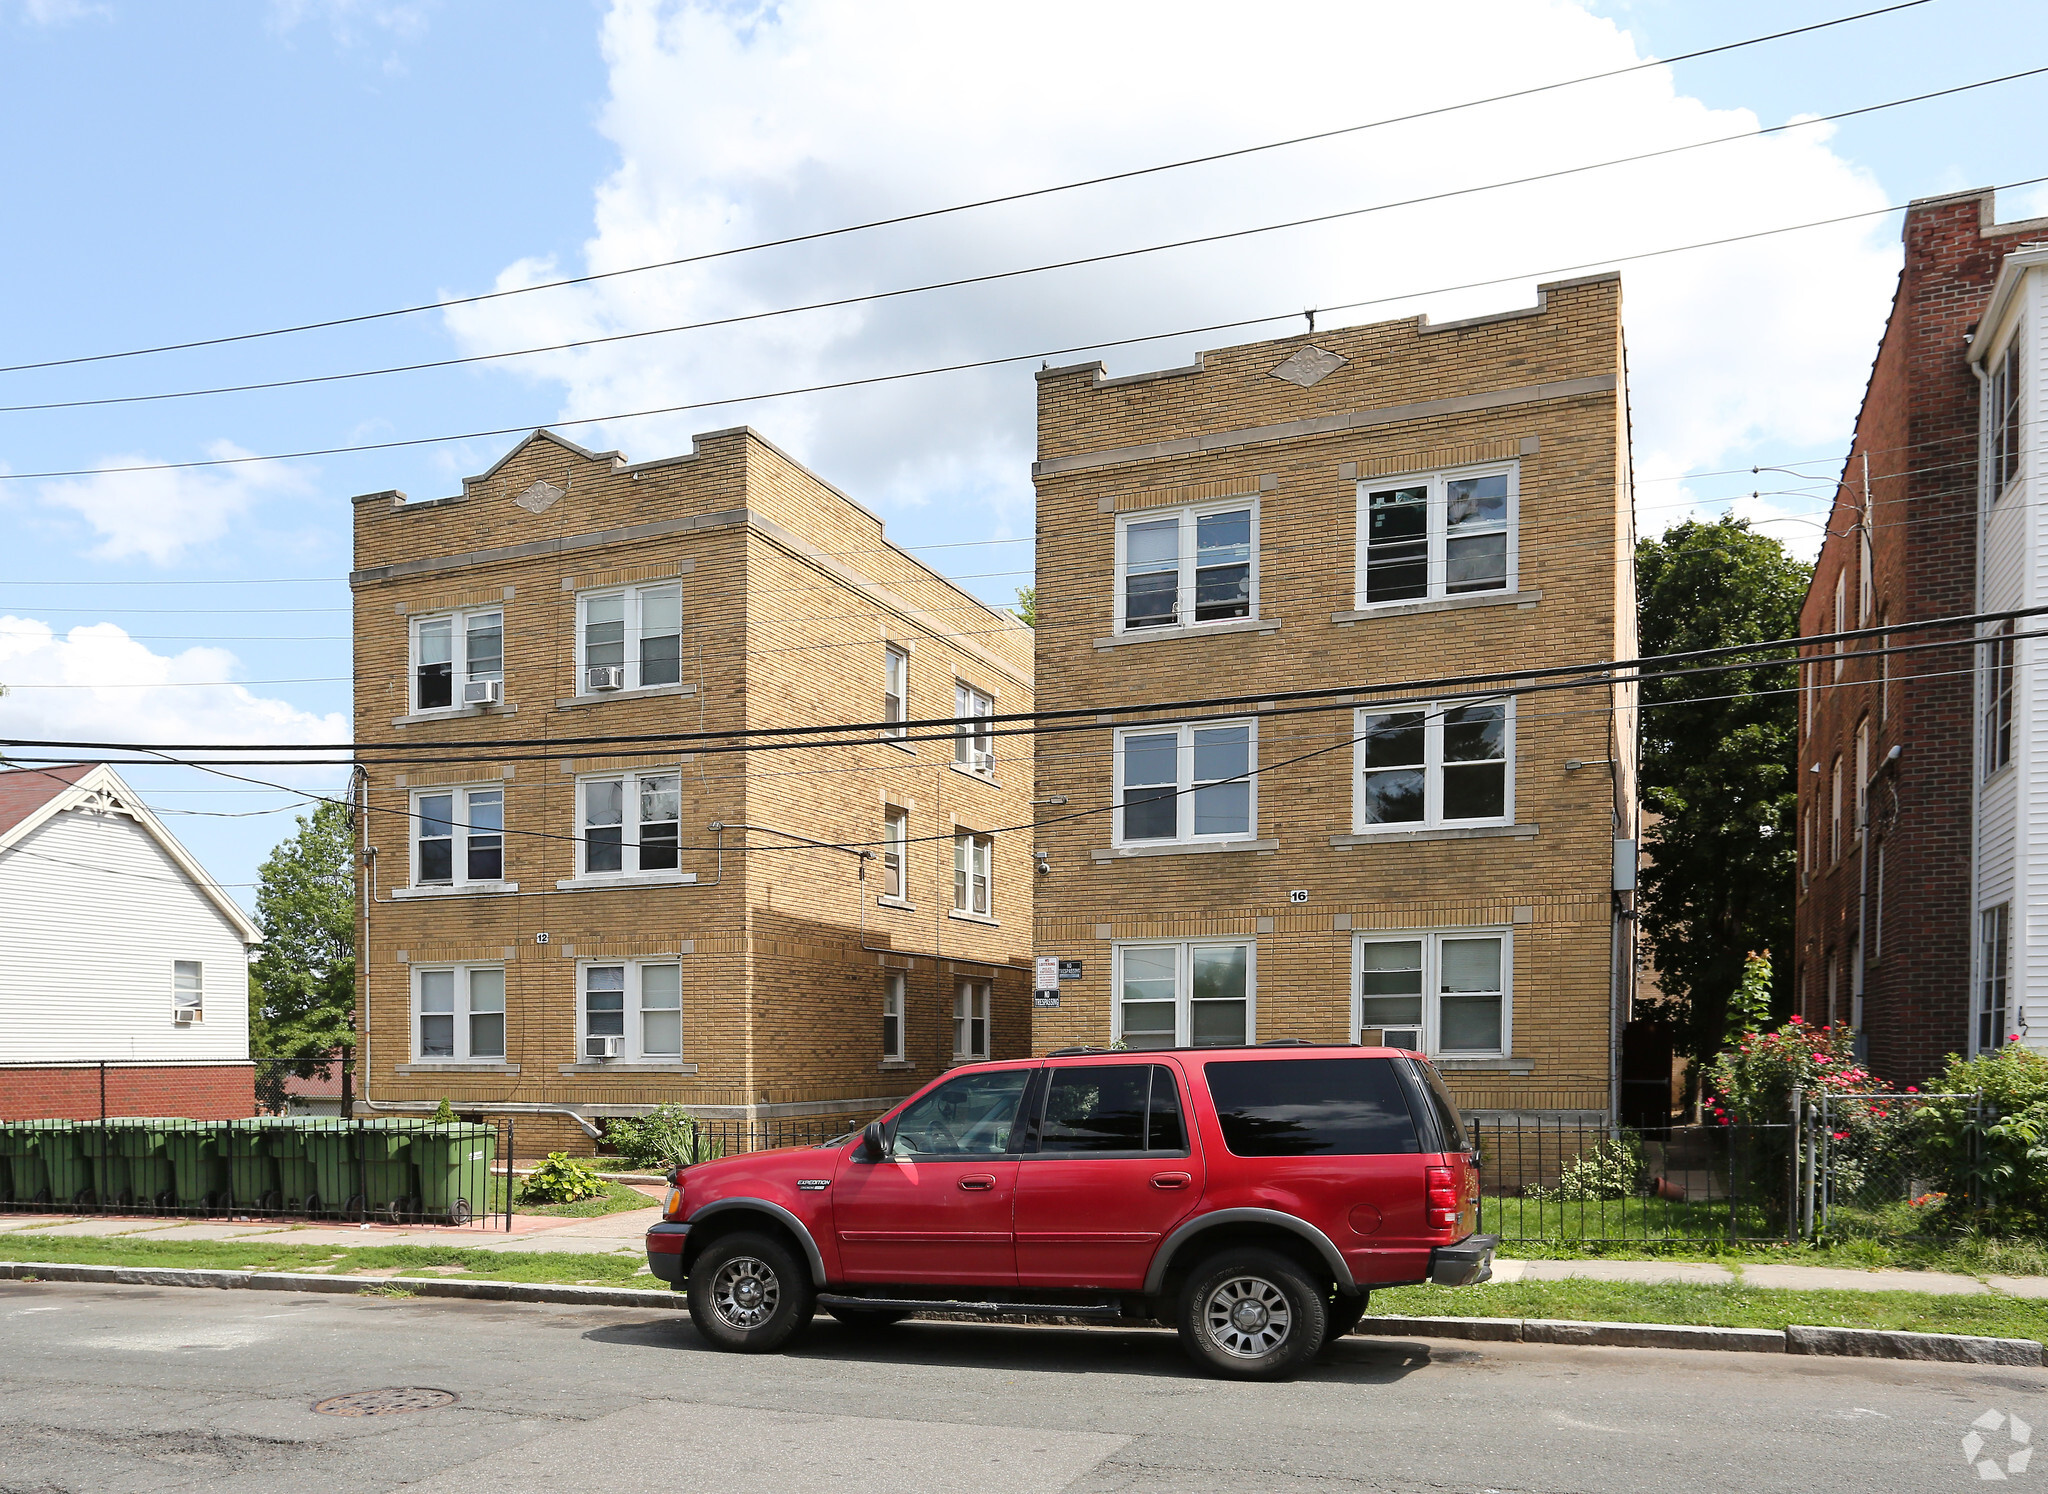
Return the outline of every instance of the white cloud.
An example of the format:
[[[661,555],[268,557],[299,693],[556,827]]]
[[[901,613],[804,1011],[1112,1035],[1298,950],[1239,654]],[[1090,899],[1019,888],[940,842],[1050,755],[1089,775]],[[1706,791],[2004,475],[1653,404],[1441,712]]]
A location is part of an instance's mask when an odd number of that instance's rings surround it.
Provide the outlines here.
[[[55,26],[85,19],[110,19],[112,12],[107,5],[86,0],[22,0],[22,15],[27,22],[34,25]]]
[[[40,484],[34,495],[44,506],[70,511],[86,521],[101,538],[91,553],[96,558],[110,560],[145,558],[160,565],[172,563],[191,548],[203,546],[229,533],[264,499],[309,495],[313,490],[310,472],[277,462],[251,462],[226,467],[128,472],[105,469],[87,478],[56,480]],[[208,458],[231,459],[251,455],[230,441],[213,441],[205,450]],[[148,465],[155,459],[142,455],[105,457],[97,466],[103,469]]]
[[[1273,15],[1222,0],[1106,6],[1055,0],[1023,10],[915,0],[882,9],[850,0],[797,0],[756,8],[615,0],[602,31],[612,90],[600,123],[620,162],[595,193],[594,228],[577,269],[607,270],[1335,127],[1637,62],[1627,34],[1563,0],[1479,0],[1456,7],[1318,0]],[[1874,208],[1887,198],[1866,173],[1832,153],[1823,126],[1654,162],[1216,246],[866,306],[522,360],[510,366],[563,392],[563,417],[628,410],[1073,344],[1386,295],[1408,299],[1324,318],[1325,327],[1426,310],[1441,318],[1528,304],[1542,271]],[[1759,121],[1679,95],[1662,70],[1254,157],[846,238],[447,311],[465,350],[488,351],[652,327],[1123,248],[1471,185],[1743,131]],[[1728,464],[1731,451],[1805,446],[1847,435],[1899,258],[1894,227],[1864,222],[1624,265],[1637,470],[1665,473]],[[644,458],[684,449],[690,432],[751,420],[865,501],[889,507],[963,498],[1028,532],[1034,409],[1027,365],[582,429],[577,439]],[[1185,362],[1194,349],[1277,335],[1278,326],[1107,352],[1113,373]],[[525,259],[504,269],[499,286],[534,282],[571,268]],[[1416,299],[1410,292],[1524,272],[1528,282]]]
[[[302,25],[324,22],[337,43],[350,47],[363,39],[366,32],[377,33],[399,40],[412,40],[427,30],[429,5],[418,3],[399,3],[395,0],[271,0],[270,25],[279,33],[289,33]]]

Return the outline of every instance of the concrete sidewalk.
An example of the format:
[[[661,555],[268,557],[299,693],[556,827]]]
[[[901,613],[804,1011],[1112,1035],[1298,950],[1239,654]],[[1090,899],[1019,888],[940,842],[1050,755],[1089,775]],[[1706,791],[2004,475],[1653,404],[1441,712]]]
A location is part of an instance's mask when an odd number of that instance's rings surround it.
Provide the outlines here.
[[[1496,1262],[1494,1278],[1498,1282],[1586,1280],[1645,1283],[1740,1284],[1752,1287],[1801,1290],[1908,1291],[1949,1295],[1998,1295],[2048,1301],[2048,1277],[1972,1276],[1943,1272],[1904,1270],[1870,1270],[1767,1264],[1741,1264],[1731,1267],[1708,1263],[1608,1260],[1500,1260]]]

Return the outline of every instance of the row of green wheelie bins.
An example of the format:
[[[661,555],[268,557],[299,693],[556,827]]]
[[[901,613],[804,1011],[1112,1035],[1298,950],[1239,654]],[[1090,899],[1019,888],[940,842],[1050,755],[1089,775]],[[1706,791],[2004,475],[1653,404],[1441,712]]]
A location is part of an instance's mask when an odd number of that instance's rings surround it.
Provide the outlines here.
[[[326,1117],[275,1116],[211,1122],[179,1118],[127,1117],[95,1121],[0,1121],[0,1205],[107,1211],[255,1212],[355,1218],[380,1216],[462,1224],[489,1210],[489,1182],[496,1152],[497,1128],[480,1124],[444,1124],[400,1118],[345,1120]]]

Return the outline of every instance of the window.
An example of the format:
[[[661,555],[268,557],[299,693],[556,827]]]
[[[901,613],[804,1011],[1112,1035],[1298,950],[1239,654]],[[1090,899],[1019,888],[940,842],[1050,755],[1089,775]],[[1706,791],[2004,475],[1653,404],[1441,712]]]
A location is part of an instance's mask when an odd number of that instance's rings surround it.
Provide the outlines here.
[[[1879,718],[1881,724],[1888,719],[1889,694],[1891,685],[1890,674],[1891,657],[1889,653],[1880,651],[1880,664]],[[1879,607],[1877,615],[1877,625],[1881,631],[1888,628],[1888,607]],[[1889,650],[1889,631],[1882,631],[1880,638],[1880,650]]]
[[[413,885],[420,886],[496,883],[504,880],[503,792],[501,788],[444,789],[413,795],[415,842]]]
[[[1838,634],[1846,628],[1846,596],[1847,570],[1845,565],[1836,573],[1834,590],[1832,631]],[[1841,679],[1845,668],[1846,641],[1837,636],[1833,644],[1834,659],[1833,672],[1835,679]]]
[[[993,774],[995,766],[990,718],[993,712],[993,698],[971,686],[961,683],[956,685],[956,711],[955,764],[983,775]]]
[[[175,960],[173,986],[174,1022],[185,1023],[203,1021],[203,970],[201,961]]]
[[[1460,930],[1358,940],[1358,1008],[1356,1025],[1360,1041],[1369,1042],[1376,1031],[1382,1045],[1416,1050],[1430,1055],[1484,1057],[1510,1054],[1510,941],[1504,932]]]
[[[503,679],[503,612],[497,611],[456,613],[418,619],[412,624],[413,682],[412,710],[416,712],[455,708],[464,704],[497,703],[495,690],[488,700],[478,700],[466,686],[495,682],[501,692]]]
[[[1116,745],[1119,785],[1116,835],[1119,844],[1247,838],[1255,834],[1255,724],[1244,722],[1137,729],[1117,733]]]
[[[680,966],[673,963],[592,964],[583,968],[583,1057],[589,1060],[616,1059],[662,1061],[680,1060],[683,1054]]]
[[[1360,711],[1356,719],[1355,761],[1358,773],[1354,828],[1358,831],[1512,822],[1512,702],[1497,701],[1453,704],[1383,713]]]
[[[954,1016],[954,1057],[956,1061],[985,1059],[989,1058],[991,983],[967,981],[960,983],[956,994]]]
[[[1404,1090],[1390,1058],[1212,1061],[1205,1072],[1227,1149],[1234,1155],[1249,1157],[1398,1154],[1419,1152],[1420,1142]]]
[[[1994,641],[1983,651],[1986,656],[1983,726],[1984,773],[1988,778],[2011,760],[2014,693],[2014,622],[2007,618],[1993,632]]]
[[[954,910],[991,917],[991,882],[992,836],[962,830],[955,835],[955,873]]]
[[[681,586],[673,583],[578,595],[579,695],[619,689],[643,689],[680,683]]]
[[[882,1005],[882,1059],[886,1062],[902,1062],[905,1058],[904,1018],[907,977],[899,972],[885,972]]]
[[[1002,1155],[1010,1149],[1022,1099],[1033,1072],[1027,1069],[1009,1069],[962,1074],[945,1082],[905,1107],[890,1127],[890,1156],[901,1159]]]
[[[1867,833],[1868,819],[1869,751],[1869,736],[1868,721],[1866,717],[1858,722],[1854,742],[1854,757],[1856,777],[1854,791],[1854,816],[1853,833],[1858,841]]]
[[[1518,467],[1514,463],[1502,468],[1426,474],[1395,479],[1371,479],[1358,483],[1357,606],[1363,607],[1512,589],[1514,573]]]
[[[582,780],[582,876],[598,876],[677,871],[679,864],[680,775],[672,773],[644,773]]]
[[[906,651],[894,646],[889,646],[884,649],[885,659],[883,709],[883,720],[889,724],[883,735],[893,737],[902,737],[906,730],[904,724],[907,720],[908,670],[909,658]]]
[[[883,847],[881,856],[883,869],[883,896],[901,900],[907,900],[907,876],[908,810],[897,806],[885,806]]]
[[[1985,389],[1987,428],[1985,459],[1990,501],[1996,503],[2021,469],[2023,417],[2022,402],[2022,373],[2024,328],[2017,330],[1993,364]]]
[[[1119,519],[1117,529],[1118,604],[1116,630],[1120,632],[1247,619],[1257,616],[1257,506],[1242,503],[1144,511],[1143,516]]]
[[[1178,1046],[1232,1046],[1251,1042],[1254,1028],[1254,946],[1249,943],[1167,943],[1117,946],[1116,951],[1116,1037],[1130,1049],[1154,1049]]]
[[[2004,1046],[2008,1038],[2007,1019],[2009,952],[2009,904],[2003,904],[1980,912],[1980,994],[1977,1031],[1977,1049],[1987,1051]]]
[[[1178,1090],[1172,1070],[1157,1063],[1066,1068],[1055,1071],[1049,1083],[1037,1148],[1040,1154],[1137,1153],[1148,1151],[1183,1151],[1187,1149]]]
[[[505,972],[501,967],[460,967],[439,969],[415,967],[415,1059],[427,1061],[502,1061],[506,1054]]]

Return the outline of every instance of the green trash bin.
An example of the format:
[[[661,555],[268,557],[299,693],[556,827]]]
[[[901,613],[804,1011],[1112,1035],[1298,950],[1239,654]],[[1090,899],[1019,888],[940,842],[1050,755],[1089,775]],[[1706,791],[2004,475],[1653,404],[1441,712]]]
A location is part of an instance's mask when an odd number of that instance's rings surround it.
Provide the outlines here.
[[[477,1124],[432,1126],[413,1135],[410,1149],[419,1180],[419,1208],[429,1219],[463,1225],[476,1215],[489,1212],[491,1170],[495,1157],[496,1127]]]
[[[121,1150],[128,1162],[130,1187],[138,1204],[146,1203],[157,1208],[169,1208],[176,1200],[174,1171],[165,1144],[172,1129],[187,1125],[186,1121],[165,1118],[131,1117],[109,1123],[117,1129]]]
[[[90,1207],[93,1203],[91,1170],[79,1138],[80,1123],[67,1120],[40,1120],[30,1124],[32,1146],[43,1163],[50,1200],[59,1207]]]
[[[133,1201],[129,1163],[122,1150],[119,1132],[107,1121],[79,1123],[74,1133],[79,1150],[86,1159],[95,1203],[101,1210],[113,1210],[128,1206]]]
[[[299,1127],[299,1139],[313,1173],[313,1190],[305,1205],[308,1214],[350,1215],[361,1208],[361,1186],[356,1166],[354,1123],[338,1119],[316,1118]]]
[[[419,1211],[411,1145],[419,1129],[419,1122],[381,1118],[363,1122],[355,1137],[359,1180],[364,1210],[394,1218]]]
[[[306,1128],[296,1122],[300,1118],[280,1117],[280,1123],[270,1128],[264,1138],[264,1145],[277,1166],[280,1206],[284,1211],[310,1213],[316,1210],[318,1202],[316,1170],[308,1148]]]
[[[230,1202],[235,1209],[277,1210],[282,1203],[277,1163],[269,1147],[269,1133],[275,1129],[276,1117],[256,1117],[228,1122],[222,1132],[229,1178]]]
[[[187,1121],[167,1132],[164,1147],[172,1165],[175,1205],[185,1209],[211,1209],[226,1201],[228,1186],[227,1167],[222,1148],[223,1128],[216,1123]]]
[[[31,1122],[0,1123],[0,1150],[5,1152],[9,1167],[11,1201],[24,1204],[46,1204],[50,1202],[47,1171],[34,1141],[34,1133]]]

